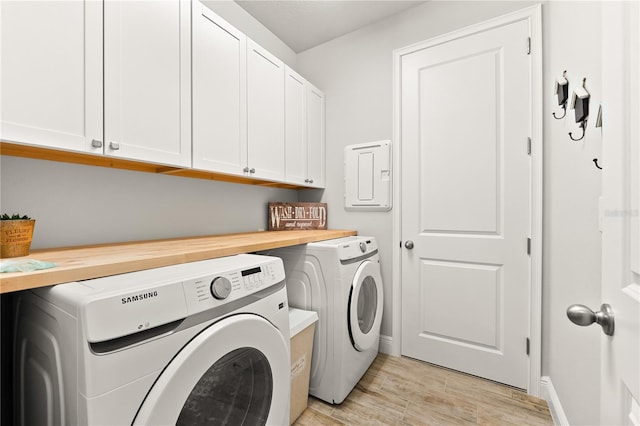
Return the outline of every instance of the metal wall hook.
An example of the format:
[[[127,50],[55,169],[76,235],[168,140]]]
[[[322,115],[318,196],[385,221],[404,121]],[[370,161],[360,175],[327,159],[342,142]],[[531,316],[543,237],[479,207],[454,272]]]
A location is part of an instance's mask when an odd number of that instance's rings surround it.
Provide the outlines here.
[[[562,104],[563,114],[562,116],[556,116],[556,114],[554,111],[552,114],[554,118],[559,120],[560,119],[564,118],[566,115],[567,110],[566,109],[566,104],[564,104],[563,106]]]
[[[578,141],[582,140],[585,136],[586,132],[586,125],[587,121],[585,120],[583,121],[582,121],[579,127],[583,130],[582,136],[581,137],[577,139],[572,136],[572,132],[569,132],[570,139],[574,141]]]
[[[566,112],[568,97],[568,89],[569,83],[566,77],[566,69],[561,77],[557,78],[555,84],[555,89],[554,93],[557,95],[558,105],[562,107],[563,111],[563,116],[557,116],[555,112],[552,114],[554,118],[558,119],[562,119],[566,116]]]
[[[596,158],[594,158],[593,161],[594,162],[596,167],[601,170],[602,170],[602,168],[598,163],[598,159]]]

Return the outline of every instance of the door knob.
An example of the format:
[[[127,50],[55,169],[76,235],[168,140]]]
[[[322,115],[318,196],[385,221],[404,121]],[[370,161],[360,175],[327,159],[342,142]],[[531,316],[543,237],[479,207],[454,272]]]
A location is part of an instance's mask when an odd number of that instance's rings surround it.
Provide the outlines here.
[[[406,241],[404,245],[406,249],[408,249],[410,250],[414,248],[414,244],[413,241],[409,240],[407,241]]]
[[[573,304],[567,310],[567,317],[574,323],[581,326],[587,326],[593,324],[594,322],[602,326],[603,332],[607,335],[612,336],[614,333],[614,315],[610,305],[606,304],[602,304],[599,312],[594,312],[587,306],[579,304]]]

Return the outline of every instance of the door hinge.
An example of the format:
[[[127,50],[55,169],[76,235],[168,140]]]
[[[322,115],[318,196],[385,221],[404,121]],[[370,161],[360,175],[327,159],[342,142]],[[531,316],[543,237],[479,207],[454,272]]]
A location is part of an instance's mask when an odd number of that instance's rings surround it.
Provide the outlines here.
[[[527,254],[530,255],[531,253],[531,238],[527,238]]]
[[[531,37],[528,37],[527,44],[527,55],[530,55],[531,53]]]
[[[530,353],[530,339],[528,338],[526,338],[526,355],[529,355]]]
[[[530,157],[532,150],[532,142],[531,137],[528,137],[527,140],[527,153]]]

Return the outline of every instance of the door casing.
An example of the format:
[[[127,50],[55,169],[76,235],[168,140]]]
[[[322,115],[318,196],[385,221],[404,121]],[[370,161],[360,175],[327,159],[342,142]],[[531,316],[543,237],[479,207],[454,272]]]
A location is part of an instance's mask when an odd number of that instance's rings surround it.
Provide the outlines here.
[[[530,118],[531,156],[531,268],[530,321],[529,370],[528,393],[538,397],[540,393],[541,363],[541,345],[542,261],[543,146],[542,105],[542,38],[541,5],[539,4],[521,10],[398,49],[393,52],[393,133],[395,142],[393,146],[393,170],[401,170],[400,122],[401,124],[401,67],[402,57],[416,51],[467,36],[496,27],[524,20],[529,23],[530,36],[531,98]],[[393,311],[392,318],[393,338],[391,344],[391,355],[401,356],[402,296],[401,244],[402,240],[401,227],[402,208],[400,190],[402,184],[400,175],[396,173],[394,180],[393,195],[395,208],[392,213],[393,221],[393,243],[392,274],[394,282],[392,300]],[[528,48],[523,43],[523,49]]]

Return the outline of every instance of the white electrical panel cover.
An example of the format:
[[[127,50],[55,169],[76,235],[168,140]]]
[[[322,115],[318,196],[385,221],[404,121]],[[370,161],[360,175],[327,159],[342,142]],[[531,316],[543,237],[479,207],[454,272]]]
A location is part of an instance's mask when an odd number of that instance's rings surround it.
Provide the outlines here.
[[[344,167],[345,179],[345,210],[353,210],[386,211],[391,209],[391,161],[390,152],[391,140],[373,142],[346,146]]]

